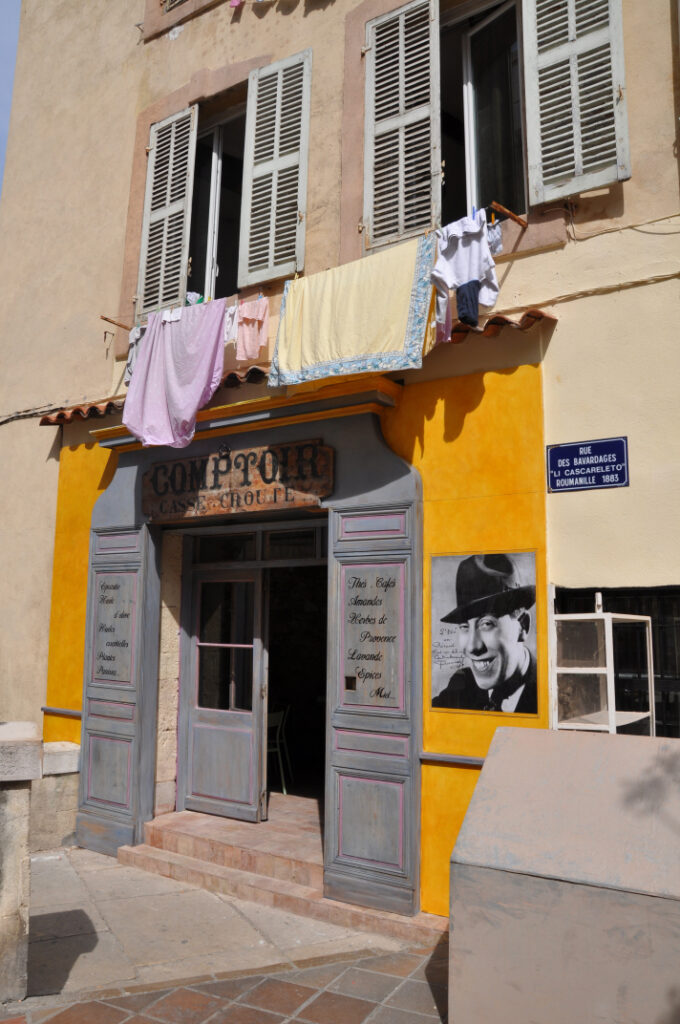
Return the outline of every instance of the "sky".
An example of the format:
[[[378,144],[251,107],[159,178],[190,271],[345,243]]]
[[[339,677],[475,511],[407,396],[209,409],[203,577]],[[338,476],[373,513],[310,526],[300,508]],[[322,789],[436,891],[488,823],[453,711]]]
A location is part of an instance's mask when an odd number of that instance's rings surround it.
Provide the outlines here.
[[[0,0],[0,191],[2,184],[11,100],[19,22],[20,6],[21,0]]]

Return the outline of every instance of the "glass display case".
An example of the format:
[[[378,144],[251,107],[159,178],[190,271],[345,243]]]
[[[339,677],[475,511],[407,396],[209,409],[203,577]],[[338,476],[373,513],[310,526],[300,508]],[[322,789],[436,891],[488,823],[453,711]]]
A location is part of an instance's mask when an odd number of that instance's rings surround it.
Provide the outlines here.
[[[555,616],[555,677],[553,719],[558,729],[651,735],[655,734],[651,618],[644,616],[626,615],[597,611],[591,614],[564,614]]]

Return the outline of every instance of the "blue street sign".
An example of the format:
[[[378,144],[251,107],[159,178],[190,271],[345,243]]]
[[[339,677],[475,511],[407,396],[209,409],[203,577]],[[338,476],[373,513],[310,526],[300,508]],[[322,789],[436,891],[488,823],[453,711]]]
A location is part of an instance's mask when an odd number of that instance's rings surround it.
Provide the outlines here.
[[[628,486],[629,480],[627,437],[616,437],[582,442],[547,446],[547,458],[548,492],[553,493],[566,491],[599,489]]]

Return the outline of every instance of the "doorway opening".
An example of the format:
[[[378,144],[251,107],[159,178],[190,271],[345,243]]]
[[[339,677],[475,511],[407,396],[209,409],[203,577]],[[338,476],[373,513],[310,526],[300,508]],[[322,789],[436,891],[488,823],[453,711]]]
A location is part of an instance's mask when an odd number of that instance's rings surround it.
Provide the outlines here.
[[[269,792],[275,791],[323,800],[325,768],[326,652],[327,571],[325,564],[270,569],[265,580],[269,603],[268,628],[268,670],[267,787]]]
[[[185,534],[180,651],[180,696],[178,722],[177,809],[195,811],[248,821],[267,820],[272,793],[278,808],[288,795],[312,802],[322,818],[325,776],[327,529],[325,520],[312,523],[287,522],[205,529],[199,534]]]

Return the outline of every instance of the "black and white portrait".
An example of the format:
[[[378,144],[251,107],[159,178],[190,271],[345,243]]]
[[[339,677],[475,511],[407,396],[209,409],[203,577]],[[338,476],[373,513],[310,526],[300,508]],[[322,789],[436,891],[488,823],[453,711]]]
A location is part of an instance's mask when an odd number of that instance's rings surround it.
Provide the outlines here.
[[[531,714],[537,714],[536,630],[535,619],[535,554],[530,552],[436,556],[432,560],[432,638],[431,659],[432,707]]]

